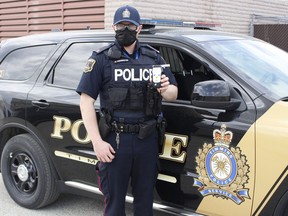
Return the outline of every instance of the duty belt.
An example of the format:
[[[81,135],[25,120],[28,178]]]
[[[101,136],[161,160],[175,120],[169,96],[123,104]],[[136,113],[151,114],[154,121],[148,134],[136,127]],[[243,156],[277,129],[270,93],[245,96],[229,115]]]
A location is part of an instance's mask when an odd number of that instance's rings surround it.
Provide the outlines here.
[[[116,122],[115,123],[117,126],[117,130],[118,128],[119,132],[130,133],[138,133],[140,128],[140,125],[138,124],[128,124]],[[112,130],[116,131],[114,130],[116,130],[115,127],[112,127]]]

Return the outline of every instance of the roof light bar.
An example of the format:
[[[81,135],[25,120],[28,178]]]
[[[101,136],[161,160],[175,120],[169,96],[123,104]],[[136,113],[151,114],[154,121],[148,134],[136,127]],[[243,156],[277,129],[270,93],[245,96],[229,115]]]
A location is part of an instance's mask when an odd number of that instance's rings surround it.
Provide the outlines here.
[[[201,28],[212,28],[217,26],[221,26],[222,25],[218,23],[202,22],[192,22],[177,20],[166,20],[158,19],[142,18],[140,22],[144,25],[159,26],[165,26],[182,27]]]

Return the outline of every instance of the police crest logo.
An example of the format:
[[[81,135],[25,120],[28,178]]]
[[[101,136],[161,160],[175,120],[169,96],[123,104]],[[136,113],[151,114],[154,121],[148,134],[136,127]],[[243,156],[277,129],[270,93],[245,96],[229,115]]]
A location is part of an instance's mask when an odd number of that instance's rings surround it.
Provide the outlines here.
[[[193,186],[197,186],[200,193],[204,196],[212,195],[213,196],[232,200],[238,205],[245,201],[244,197],[250,199],[248,192],[249,189],[243,187],[247,184],[249,179],[248,175],[249,171],[249,166],[245,155],[243,155],[239,147],[231,147],[230,144],[234,135],[231,131],[226,131],[226,125],[222,124],[220,129],[213,130],[213,137],[215,145],[204,143],[203,148],[198,150],[198,156],[196,156],[196,161],[197,165],[196,170],[199,175],[198,179],[194,179],[194,183]]]
[[[123,11],[122,16],[124,18],[130,18],[130,12],[127,8]]]
[[[88,59],[88,60],[85,67],[84,66],[84,71],[85,73],[90,72],[92,71],[94,66],[96,62],[96,60],[94,59]]]

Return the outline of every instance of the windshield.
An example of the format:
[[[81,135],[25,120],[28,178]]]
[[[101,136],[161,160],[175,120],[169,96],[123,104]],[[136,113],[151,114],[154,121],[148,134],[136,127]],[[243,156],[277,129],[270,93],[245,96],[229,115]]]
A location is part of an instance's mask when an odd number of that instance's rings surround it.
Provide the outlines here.
[[[201,42],[200,44],[207,52],[215,57],[235,72],[242,78],[248,82],[253,86],[261,93],[272,95],[276,100],[288,96],[288,53],[268,43],[256,40],[223,40],[221,41],[217,41]]]

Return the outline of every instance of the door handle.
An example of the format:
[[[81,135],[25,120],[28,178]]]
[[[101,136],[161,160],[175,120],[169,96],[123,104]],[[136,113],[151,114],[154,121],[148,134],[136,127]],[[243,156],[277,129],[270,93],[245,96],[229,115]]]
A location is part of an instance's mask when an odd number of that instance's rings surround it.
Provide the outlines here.
[[[48,107],[49,107],[50,104],[45,100],[34,100],[36,101],[32,101],[32,106],[34,106],[40,109],[44,109]]]

